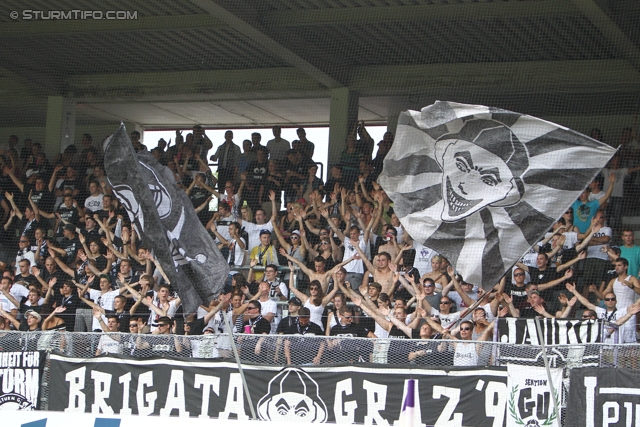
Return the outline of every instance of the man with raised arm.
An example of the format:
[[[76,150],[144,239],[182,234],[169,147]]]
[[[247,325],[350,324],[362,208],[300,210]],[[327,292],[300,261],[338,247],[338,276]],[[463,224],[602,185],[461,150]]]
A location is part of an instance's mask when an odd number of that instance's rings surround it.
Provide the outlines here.
[[[263,229],[273,233],[273,228],[272,221],[274,221],[277,215],[276,202],[275,204],[276,196],[274,192],[270,190],[269,195],[269,199],[272,205],[272,213],[271,220],[268,220],[264,210],[259,208],[255,212],[255,223],[244,220],[240,217],[237,218],[238,223],[243,227],[248,236],[248,250],[250,253],[261,244],[261,235]]]
[[[340,241],[344,243],[344,250],[343,261],[351,258],[358,253],[355,248],[356,245],[363,253],[366,249],[366,244],[358,226],[351,226],[349,229],[349,237],[347,238],[343,232],[333,223],[335,222],[329,220],[329,213],[327,209],[323,209],[321,213],[327,220],[328,224],[337,236]],[[344,266],[344,267],[347,272],[347,277],[346,281],[350,283],[353,289],[357,289],[361,284],[364,271],[362,261],[358,259],[354,259]]]
[[[626,317],[629,311],[633,309],[633,305],[617,309],[617,296],[612,292],[606,292],[604,296],[604,302],[605,308],[595,306],[586,298],[577,291],[575,285],[567,283],[566,287],[569,292],[573,293],[586,308],[593,311],[597,314],[598,318],[610,323],[614,323],[619,326],[618,321],[625,317],[629,320],[632,316]],[[603,342],[608,343],[636,343],[635,322],[628,322],[633,328],[621,327],[616,342],[615,337],[615,328],[607,328],[605,324],[605,333],[603,338]]]
[[[340,268],[352,261],[358,259],[358,255],[355,255],[334,266],[331,270],[326,271],[325,266],[326,262],[325,259],[319,256],[314,259],[314,270],[309,269],[304,263],[288,254],[282,249],[280,249],[280,254],[286,257],[290,261],[296,264],[309,279],[309,282],[316,280],[321,284],[323,292],[326,294],[329,286],[330,279],[334,273],[340,270]]]

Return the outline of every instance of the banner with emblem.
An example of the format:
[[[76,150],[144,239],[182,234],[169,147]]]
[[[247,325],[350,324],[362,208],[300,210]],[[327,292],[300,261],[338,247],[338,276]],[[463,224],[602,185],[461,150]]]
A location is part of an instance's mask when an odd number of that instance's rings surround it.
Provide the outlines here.
[[[530,427],[553,426],[557,425],[561,415],[556,412],[553,400],[557,399],[559,411],[562,387],[562,368],[550,368],[551,382],[545,368],[528,366],[525,370],[521,366],[510,364],[508,368],[508,399],[506,423],[506,427],[520,427],[525,426]]]
[[[123,414],[173,416],[247,420],[252,417],[251,404],[258,419],[265,421],[287,421],[321,423],[398,425],[410,380],[414,379],[413,418],[425,425],[444,425],[503,426],[507,404],[507,370],[503,367],[458,369],[422,369],[412,366],[366,364],[361,365],[288,367],[245,365],[244,370],[249,392],[247,397],[236,363],[191,359],[164,359],[154,358],[141,360],[124,357],[103,356],[92,359],[70,358],[60,355],[50,355],[49,395],[57,397],[49,401],[49,410],[71,412],[90,412],[108,415]]]

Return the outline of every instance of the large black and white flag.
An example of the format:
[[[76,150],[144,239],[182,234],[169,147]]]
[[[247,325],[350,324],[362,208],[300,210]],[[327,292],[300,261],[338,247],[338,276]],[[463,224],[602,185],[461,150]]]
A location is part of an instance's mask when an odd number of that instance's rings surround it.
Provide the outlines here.
[[[580,193],[615,153],[613,148],[569,129],[537,118],[495,108],[439,101],[419,111],[405,111],[399,117],[396,139],[386,158],[379,182],[393,201],[395,212],[412,238],[445,256],[469,282],[489,288],[496,284],[500,278],[552,225],[578,197]]]
[[[145,245],[151,249],[171,282],[177,289],[187,312],[195,312],[200,304],[207,303],[217,297],[223,287],[230,269],[215,244],[200,222],[185,192],[178,187],[170,170],[161,164],[146,150],[136,154],[125,128],[122,124],[119,129],[104,142],[104,153],[105,171],[114,192],[126,209],[131,220]]]

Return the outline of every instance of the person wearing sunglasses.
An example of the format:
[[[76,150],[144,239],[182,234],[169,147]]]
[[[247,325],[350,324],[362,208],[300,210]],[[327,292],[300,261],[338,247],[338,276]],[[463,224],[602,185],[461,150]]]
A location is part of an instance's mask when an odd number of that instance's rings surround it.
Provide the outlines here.
[[[513,305],[517,308],[522,308],[526,303],[528,295],[526,288],[526,273],[524,269],[518,267],[513,270],[513,281],[509,281],[505,286],[504,293],[511,296],[513,300]]]
[[[369,333],[361,324],[353,322],[356,316],[355,308],[344,305],[338,310],[336,315],[338,322],[328,331],[329,335],[336,338],[327,341],[327,350],[325,353],[325,363],[353,363],[357,361],[369,360],[369,356],[373,349],[373,342],[369,340],[353,339],[351,338],[364,338],[368,337]]]
[[[635,313],[639,312],[640,304],[632,304],[627,307],[617,308],[618,300],[616,296],[613,292],[606,292],[604,295],[604,304],[605,308],[595,306],[577,290],[575,284],[567,283],[567,290],[575,295],[582,304],[589,310],[595,312],[599,319],[605,321],[604,335],[602,342],[607,343],[636,343],[635,322],[628,322],[629,319],[635,319]],[[628,329],[624,326],[630,325]]]
[[[255,363],[264,362],[268,356],[265,354],[267,350],[262,348],[265,343],[265,339],[262,335],[268,335],[271,331],[271,322],[263,317],[261,311],[263,310],[261,302],[256,300],[250,300],[246,305],[246,311],[244,311],[244,321],[241,328],[238,332],[242,334],[238,339],[240,354],[240,358],[244,361],[257,362]],[[261,283],[261,285],[266,284],[266,282]],[[271,358],[275,357],[272,353]],[[268,285],[267,288],[266,286],[268,296]]]
[[[314,247],[307,239],[307,233],[302,230],[301,237],[302,244],[308,249],[308,259],[315,259],[319,257],[323,259],[325,263],[325,270],[331,270],[341,259],[341,251],[335,241],[331,238],[326,230],[320,230],[320,242]],[[309,223],[308,219],[305,224]]]
[[[275,222],[275,219],[272,219],[271,222],[276,236],[280,244],[280,254],[284,254],[288,255],[289,259],[295,259],[303,264],[306,260],[307,254],[307,250],[302,243],[301,236],[301,230],[296,229],[291,232],[288,237],[288,241],[280,229]],[[283,282],[288,282],[289,278],[289,273],[287,270],[283,278]]]
[[[629,261],[623,257],[619,257],[614,262],[615,277],[611,278],[608,283],[606,288],[604,289],[604,293],[613,292],[616,296],[620,307],[627,307],[635,303],[637,294],[640,294],[640,280],[636,277],[629,273]],[[635,342],[636,337],[635,332],[635,325],[636,323],[635,318],[625,326],[625,330],[628,340],[624,342]]]
[[[444,342],[440,344],[439,351],[446,351],[447,347],[452,347],[454,352],[453,366],[478,366],[480,361],[480,356],[483,352],[483,348],[487,346],[480,342],[489,340],[493,332],[493,322],[489,323],[480,337],[476,340],[472,339],[473,335],[474,323],[471,321],[462,321],[459,326],[459,338],[455,336],[455,330],[450,332],[444,331],[444,338],[451,340],[455,340],[455,342]]]
[[[440,299],[438,308],[432,307],[428,300],[425,298],[423,301],[422,305],[425,309],[428,315],[434,316],[440,319],[442,327],[446,328],[450,325],[456,322],[460,319],[461,312],[451,312],[453,301],[449,297],[443,296]]]
[[[183,349],[183,345],[179,337],[173,334],[174,320],[167,316],[160,316],[157,321],[157,327],[151,334],[144,337],[150,346],[150,353],[155,356],[164,356],[168,355],[175,356],[179,356]]]

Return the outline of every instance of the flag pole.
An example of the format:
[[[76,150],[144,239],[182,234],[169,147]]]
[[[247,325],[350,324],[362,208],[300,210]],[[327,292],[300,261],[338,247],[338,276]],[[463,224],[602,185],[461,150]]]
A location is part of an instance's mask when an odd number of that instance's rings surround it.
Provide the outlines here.
[[[556,423],[558,427],[560,427],[560,419],[559,404],[557,398],[556,390],[552,380],[551,372],[545,344],[545,337],[543,336],[542,329],[540,323],[540,317],[536,316],[534,319],[536,326],[538,335],[540,336],[540,341],[542,349],[542,354],[552,396],[554,407],[556,414]]]
[[[232,349],[238,366],[239,372],[245,393],[247,397],[249,403],[252,416],[253,420],[257,420],[257,418],[255,410],[248,387],[247,383],[237,349],[233,336],[233,330],[231,324],[229,320],[229,316],[231,316],[231,313],[225,313],[227,314],[222,316],[225,320],[226,325],[229,332],[229,338]]]

